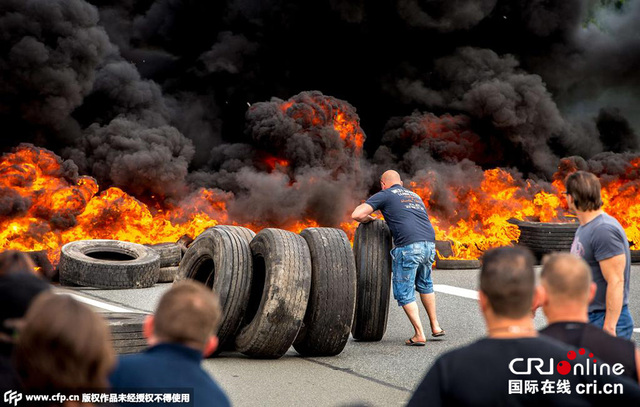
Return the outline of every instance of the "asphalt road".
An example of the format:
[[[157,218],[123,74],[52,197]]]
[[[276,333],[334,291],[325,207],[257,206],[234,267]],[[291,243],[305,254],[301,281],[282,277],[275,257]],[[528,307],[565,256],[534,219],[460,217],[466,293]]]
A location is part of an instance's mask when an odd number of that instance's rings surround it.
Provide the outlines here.
[[[478,270],[434,270],[434,279],[437,289],[438,318],[447,335],[441,339],[431,339],[425,347],[406,347],[403,342],[412,335],[412,329],[402,310],[392,300],[386,334],[381,342],[366,343],[350,340],[343,352],[338,356],[322,358],[302,358],[292,349],[280,360],[253,360],[239,353],[223,353],[219,357],[204,361],[205,369],[220,383],[236,406],[343,406],[347,405],[392,406],[405,404],[412,392],[436,358],[443,353],[476,340],[484,335],[484,323],[475,299],[467,298],[472,292],[456,292],[455,287],[470,290],[477,290]],[[171,284],[160,284],[148,289],[130,290],[116,290],[76,289],[79,294],[107,302],[113,306],[139,311],[152,312],[162,294]],[[632,337],[640,347],[640,266],[632,266],[630,308],[637,330]],[[534,321],[539,328],[545,325],[544,318],[539,311]],[[427,327],[426,314],[422,309],[423,324]]]

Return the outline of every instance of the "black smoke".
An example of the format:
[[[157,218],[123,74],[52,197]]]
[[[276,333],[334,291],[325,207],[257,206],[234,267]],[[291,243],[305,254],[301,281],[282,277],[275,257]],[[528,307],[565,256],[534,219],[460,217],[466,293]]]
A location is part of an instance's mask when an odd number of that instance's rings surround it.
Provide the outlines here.
[[[374,190],[378,173],[388,167],[398,167],[408,179],[419,179],[437,168],[444,180],[476,182],[481,170],[501,166],[522,177],[549,182],[563,157],[580,156],[586,162],[623,162],[639,151],[640,48],[638,30],[639,2],[462,0],[449,1],[387,0],[372,2],[360,0],[304,2],[288,0],[227,0],[214,2],[185,0],[0,0],[0,123],[5,134],[0,143],[5,152],[26,140],[73,160],[81,173],[96,176],[102,189],[114,185],[145,200],[160,199],[178,203],[203,186],[224,191],[232,218],[282,224],[297,218],[311,218],[328,225],[338,225],[347,209]],[[334,123],[340,110],[368,133],[363,149],[340,137]],[[444,185],[432,194],[433,205],[447,209]],[[6,210],[19,212],[24,205],[17,203]],[[292,107],[282,110],[283,103],[291,101]]]

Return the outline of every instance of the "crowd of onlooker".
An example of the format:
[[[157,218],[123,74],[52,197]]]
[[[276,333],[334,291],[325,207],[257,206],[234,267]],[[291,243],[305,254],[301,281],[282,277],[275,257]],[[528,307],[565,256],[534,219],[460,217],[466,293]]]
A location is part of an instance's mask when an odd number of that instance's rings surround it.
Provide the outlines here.
[[[608,218],[600,218],[599,187],[589,175],[578,173],[575,185],[567,181],[569,206],[573,206],[581,222],[571,253],[556,253],[545,257],[538,277],[534,269],[535,260],[530,251],[521,247],[505,247],[489,250],[484,254],[479,275],[479,306],[486,323],[486,336],[469,345],[444,354],[435,361],[409,401],[410,406],[431,405],[591,405],[609,403],[640,406],[640,352],[629,339],[628,302],[629,261],[628,247],[617,243],[620,238],[617,226]],[[229,406],[230,402],[224,392],[201,366],[203,358],[215,352],[218,344],[216,335],[222,312],[217,295],[202,284],[192,281],[177,282],[162,297],[154,314],[147,317],[143,328],[149,347],[145,352],[117,358],[111,345],[109,328],[101,316],[69,295],[54,293],[49,284],[38,277],[28,256],[18,251],[0,252],[0,390],[72,394],[85,391],[176,389],[189,391],[194,406]],[[549,325],[540,331],[535,328],[533,318],[537,309],[541,309]],[[583,229],[590,225],[600,226],[598,230]],[[579,392],[590,384],[593,391]],[[606,389],[616,389],[615,395]]]

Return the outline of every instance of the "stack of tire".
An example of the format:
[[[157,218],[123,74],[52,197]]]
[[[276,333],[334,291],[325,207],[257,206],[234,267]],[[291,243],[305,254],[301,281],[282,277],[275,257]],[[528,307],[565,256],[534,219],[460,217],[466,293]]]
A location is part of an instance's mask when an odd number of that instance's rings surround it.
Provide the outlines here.
[[[146,314],[128,313],[118,313],[112,312],[102,314],[106,321],[111,333],[112,345],[117,354],[122,354],[137,353],[142,351],[147,348],[147,343],[143,333],[143,325]]]
[[[165,243],[160,243],[146,246],[152,249],[158,253],[160,257],[160,262],[157,283],[169,283],[173,281],[178,272],[178,267],[182,258],[182,249],[179,244],[171,242],[167,242]]]
[[[573,240],[577,229],[579,225],[578,223],[549,223],[522,221],[517,221],[516,223],[520,231],[520,236],[518,242],[519,245],[524,246],[530,249],[539,260],[545,255],[554,252],[570,251]]]
[[[176,280],[193,279],[201,282],[217,292],[223,309],[223,317],[218,334],[221,350],[236,350],[254,358],[280,358],[292,345],[299,354],[306,356],[330,356],[339,354],[345,347],[351,333],[358,340],[380,340],[385,332],[389,303],[391,234],[383,221],[376,221],[359,227],[355,239],[353,251],[346,235],[342,230],[329,228],[308,228],[297,234],[288,231],[270,228],[255,234],[247,228],[232,226],[216,226],[202,233],[190,246],[181,262]]]

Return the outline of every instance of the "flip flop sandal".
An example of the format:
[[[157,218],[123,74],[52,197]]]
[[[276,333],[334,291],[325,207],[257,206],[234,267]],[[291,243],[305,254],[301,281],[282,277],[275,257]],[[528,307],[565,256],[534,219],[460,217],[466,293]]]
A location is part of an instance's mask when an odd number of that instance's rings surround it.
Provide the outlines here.
[[[440,337],[445,335],[445,331],[443,328],[442,330],[436,333],[432,333],[432,337]]]
[[[422,341],[415,341],[411,338],[404,344],[407,346],[425,346],[426,344],[426,342]]]

